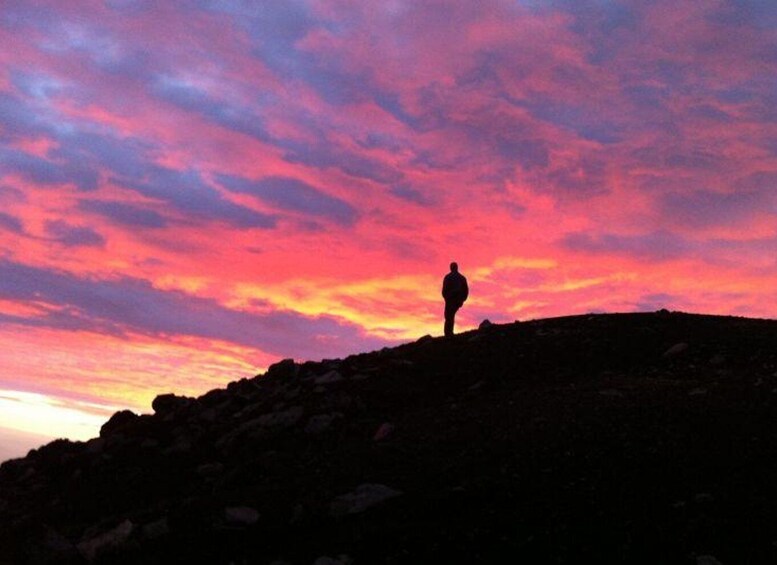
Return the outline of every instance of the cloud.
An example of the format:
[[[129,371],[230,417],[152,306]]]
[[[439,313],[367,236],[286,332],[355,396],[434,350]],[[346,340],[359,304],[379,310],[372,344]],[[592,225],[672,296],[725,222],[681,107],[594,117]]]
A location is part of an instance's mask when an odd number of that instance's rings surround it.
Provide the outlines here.
[[[83,199],[78,201],[78,208],[83,211],[102,216],[118,224],[135,228],[166,228],[169,222],[165,216],[149,208],[123,202],[114,201],[86,200]]]
[[[746,190],[729,193],[724,193],[708,190],[697,190],[692,192],[674,192],[663,195],[659,201],[661,215],[672,220],[678,224],[688,227],[699,228],[726,225],[740,225],[754,220],[762,214],[777,214],[777,200],[774,196],[773,190]]]
[[[638,235],[622,235],[606,233],[600,234],[591,234],[580,232],[569,233],[562,238],[561,242],[564,247],[572,251],[576,251],[599,254],[623,255],[660,262],[682,258],[692,249],[692,245],[681,237],[670,232],[662,231],[655,232]]]
[[[82,190],[88,191],[97,189],[98,179],[97,171],[89,168],[83,167],[76,163],[60,163],[32,155],[22,151],[0,147],[0,164],[5,172],[14,172],[39,185],[48,186],[72,183]]]
[[[94,230],[88,227],[73,225],[61,220],[46,221],[45,228],[48,235],[56,242],[66,247],[102,247],[105,243],[104,237]]]
[[[501,268],[474,288],[471,315],[519,312],[522,317],[673,304],[774,317],[776,140],[777,3],[744,1],[714,2],[555,0],[412,2],[190,0],[162,3],[143,0],[104,0],[84,11],[70,1],[7,2],[0,11],[0,38],[14,49],[0,55],[0,225],[1,287],[8,296],[0,311],[16,340],[35,334],[59,343],[60,333],[80,328],[160,344],[170,336],[228,342],[246,364],[269,361],[266,351],[299,357],[357,351],[376,344],[365,334],[410,336],[439,330],[438,282],[420,282],[455,257],[474,274],[500,257],[525,257],[553,263],[540,274]],[[396,275],[416,282],[387,295],[379,282]],[[197,351],[217,370],[232,353],[209,353],[207,345]],[[92,362],[76,345],[70,356],[79,367]]]
[[[146,280],[129,277],[106,279],[83,278],[65,272],[49,270],[6,260],[0,259],[0,299],[49,305],[49,310],[40,317],[26,317],[11,315],[0,315],[0,322],[67,330],[83,330],[121,335],[132,332],[159,337],[192,336],[224,341],[259,349],[273,355],[311,358],[344,354],[354,348],[361,350],[379,348],[386,341],[370,338],[354,325],[328,316],[308,317],[289,311],[277,310],[263,315],[228,308],[211,299],[198,297],[178,291],[166,291],[155,288]]]
[[[0,163],[6,171],[18,173],[42,187],[72,183],[85,192],[96,190],[100,184],[100,171],[110,175],[110,181],[148,197],[171,205],[186,217],[190,216],[199,220],[222,222],[237,228],[273,228],[276,224],[276,218],[230,201],[204,180],[199,172],[193,169],[179,170],[157,164],[150,153],[154,145],[137,137],[120,138],[110,133],[97,131],[72,119],[69,128],[59,129],[39,124],[32,116],[30,108],[20,99],[18,105],[19,113],[3,113],[3,100],[0,96],[0,123],[35,125],[40,133],[48,136],[54,142],[47,152],[47,159],[20,150],[0,147]]]
[[[543,121],[564,128],[570,129],[583,139],[597,142],[603,144],[612,144],[623,139],[624,133],[622,125],[604,119],[595,111],[577,103],[547,101],[538,97],[526,105],[534,116]]]
[[[272,176],[257,180],[253,180],[227,175],[218,175],[217,179],[227,189],[234,192],[249,194],[265,202],[283,210],[288,210],[327,219],[343,225],[351,225],[357,220],[357,212],[352,206],[343,200],[329,195],[300,180],[288,177]]]
[[[164,76],[156,77],[151,90],[162,99],[182,109],[197,113],[209,120],[233,131],[241,133],[260,141],[270,141],[272,138],[265,126],[262,117],[250,109],[225,101],[214,100],[205,90],[172,77]]]
[[[0,230],[4,230],[20,235],[24,235],[24,228],[23,224],[20,219],[10,214],[4,212],[0,212]]]
[[[114,182],[150,198],[171,204],[177,209],[191,217],[207,221],[219,221],[237,228],[258,228],[267,229],[276,227],[276,217],[231,202],[212,186],[203,180],[202,176],[195,170],[180,171],[160,166],[149,166],[144,179],[114,178]]]
[[[422,206],[432,206],[432,198],[422,191],[405,184],[391,186],[390,192],[392,195],[403,200]]]
[[[683,302],[686,299],[667,293],[651,293],[639,297],[636,303],[636,310],[643,312],[650,312],[662,309],[673,309],[673,305]]]
[[[359,154],[337,146],[323,138],[320,142],[314,143],[291,141],[285,141],[280,144],[286,150],[284,157],[288,162],[302,164],[321,169],[336,168],[353,177],[369,180],[379,183],[386,184],[400,181],[403,176],[401,172],[377,159]]]

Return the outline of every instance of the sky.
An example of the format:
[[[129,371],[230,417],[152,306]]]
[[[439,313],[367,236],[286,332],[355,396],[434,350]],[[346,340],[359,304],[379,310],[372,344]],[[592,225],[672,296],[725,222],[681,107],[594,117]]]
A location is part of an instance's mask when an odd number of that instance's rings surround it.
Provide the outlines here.
[[[120,408],[149,413],[153,396],[166,392],[195,395],[260,372],[279,359],[335,358],[442,333],[441,279],[454,259],[470,283],[470,299],[457,316],[457,330],[474,329],[483,318],[496,323],[592,312],[672,310],[773,318],[777,312],[777,9],[774,0],[447,0],[293,0],[258,2],[243,0],[4,0],[0,5],[0,433],[0,459],[50,437],[92,438],[109,415]]]

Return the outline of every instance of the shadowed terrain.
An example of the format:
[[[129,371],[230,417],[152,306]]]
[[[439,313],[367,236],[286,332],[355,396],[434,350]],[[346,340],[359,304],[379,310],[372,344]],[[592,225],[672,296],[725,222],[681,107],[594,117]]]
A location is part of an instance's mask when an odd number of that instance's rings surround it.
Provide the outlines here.
[[[490,563],[520,560],[527,563],[774,563],[777,559],[777,327],[774,321],[661,312],[649,314],[588,315],[484,327],[448,339],[427,337],[399,347],[316,363],[280,362],[258,377],[235,382],[195,399],[166,394],[156,398],[152,416],[119,411],[102,428],[100,437],[81,444],[59,440],[0,466],[0,563],[257,563],[261,564]]]

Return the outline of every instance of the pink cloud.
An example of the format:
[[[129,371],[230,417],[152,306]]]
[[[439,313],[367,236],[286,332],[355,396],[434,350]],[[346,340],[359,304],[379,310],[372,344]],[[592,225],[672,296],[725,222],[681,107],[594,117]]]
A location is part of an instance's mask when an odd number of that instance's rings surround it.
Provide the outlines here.
[[[158,347],[170,386],[186,381],[176,344],[195,342],[200,356],[212,346],[211,367],[263,366],[280,356],[329,356],[440,331],[439,281],[449,261],[457,259],[473,285],[472,299],[461,312],[461,327],[475,327],[483,316],[496,321],[584,312],[662,307],[774,317],[775,200],[777,121],[773,80],[777,64],[776,9],[765,5],[752,14],[735,3],[528,3],[293,1],[263,6],[240,2],[127,2],[14,4],[0,10],[0,70],[0,259],[43,291],[72,286],[83,294],[1,295],[0,328],[19,345],[27,339],[60,341],[76,375],[66,387],[45,376],[45,357],[18,366],[48,392],[88,388],[112,370],[110,358],[97,367],[81,351],[96,339]],[[131,371],[122,369],[120,390],[131,406],[148,397],[154,378],[132,384]],[[116,309],[103,316],[87,305],[110,288]],[[136,310],[161,309],[179,325],[119,308],[132,299]],[[217,323],[211,331],[195,313],[205,308]],[[93,397],[109,394],[102,384],[94,388]],[[198,383],[214,384],[215,370]]]

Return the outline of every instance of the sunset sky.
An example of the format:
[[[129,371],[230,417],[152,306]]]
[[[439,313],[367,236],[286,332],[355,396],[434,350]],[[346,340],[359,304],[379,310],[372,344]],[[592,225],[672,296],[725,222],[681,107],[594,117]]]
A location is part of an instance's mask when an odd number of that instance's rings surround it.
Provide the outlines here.
[[[441,279],[453,259],[470,281],[471,297],[456,319],[459,330],[474,328],[484,318],[499,322],[590,312],[674,310],[766,317],[777,317],[777,5],[773,0],[478,0],[292,0],[256,2],[245,0],[3,0],[0,14],[0,460],[50,437],[88,438],[118,408],[147,412],[156,393],[196,394],[262,371],[275,360],[334,358],[442,332]]]

